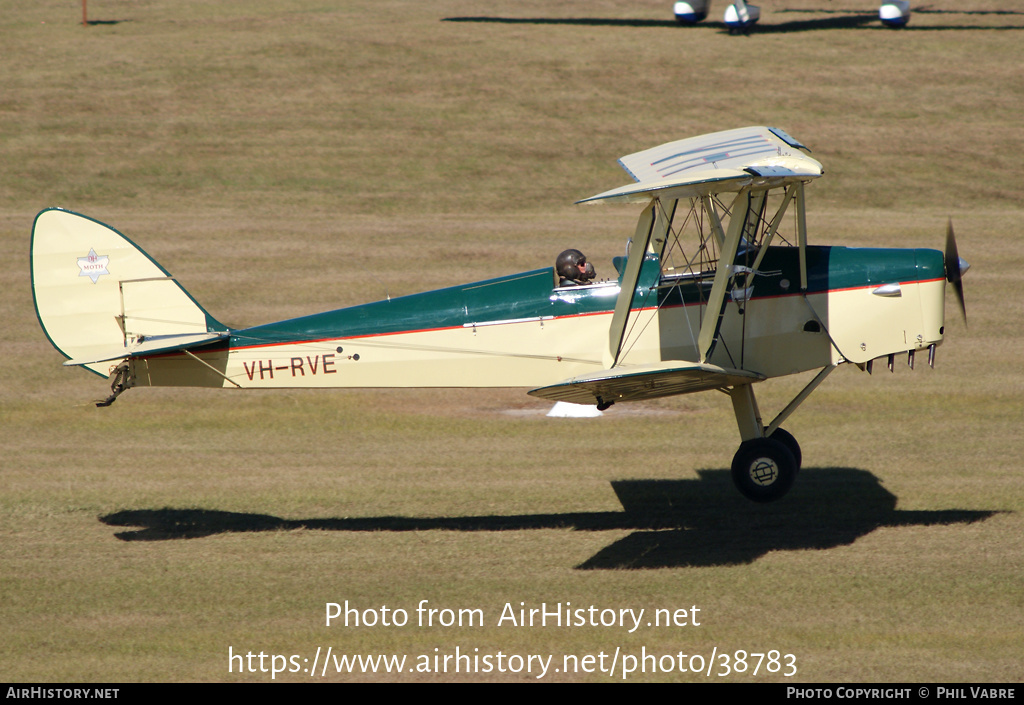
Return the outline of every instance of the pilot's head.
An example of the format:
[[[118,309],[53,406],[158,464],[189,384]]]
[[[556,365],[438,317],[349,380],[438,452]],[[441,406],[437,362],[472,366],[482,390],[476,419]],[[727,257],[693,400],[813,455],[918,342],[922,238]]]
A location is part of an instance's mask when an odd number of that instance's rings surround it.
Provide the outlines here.
[[[586,282],[595,278],[596,274],[592,264],[588,263],[585,255],[577,249],[567,249],[559,254],[556,260],[556,271],[561,278],[581,282]]]

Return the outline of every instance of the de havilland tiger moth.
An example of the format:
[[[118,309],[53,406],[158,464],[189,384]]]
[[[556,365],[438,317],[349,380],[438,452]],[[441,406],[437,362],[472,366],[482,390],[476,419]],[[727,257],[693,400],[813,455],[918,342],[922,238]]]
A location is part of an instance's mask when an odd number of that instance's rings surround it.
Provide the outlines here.
[[[35,218],[31,247],[31,276],[36,312],[46,336],[67,362],[110,379],[111,395],[97,405],[106,406],[131,387],[180,386],[240,388],[522,387],[538,398],[607,408],[614,404],[713,390],[730,398],[741,440],[731,466],[738,491],[754,501],[776,500],[789,490],[801,465],[801,447],[781,425],[839,364],[871,371],[874,360],[886,360],[891,371],[895,355],[927,354],[930,365],[944,332],[945,284],[951,282],[963,311],[962,276],[968,265],[959,258],[950,225],[944,253],[933,249],[870,249],[808,244],[805,187],[824,172],[801,143],[775,127],[747,127],[671,142],[618,160],[636,182],[580,201],[645,204],[625,256],[614,259],[617,279],[594,282],[580,251],[566,251],[552,267],[246,328],[230,328],[217,321],[158,263],[116,229],[59,207],[45,209]],[[755,397],[755,386],[768,379],[816,370],[815,376],[771,421],[764,422]]]

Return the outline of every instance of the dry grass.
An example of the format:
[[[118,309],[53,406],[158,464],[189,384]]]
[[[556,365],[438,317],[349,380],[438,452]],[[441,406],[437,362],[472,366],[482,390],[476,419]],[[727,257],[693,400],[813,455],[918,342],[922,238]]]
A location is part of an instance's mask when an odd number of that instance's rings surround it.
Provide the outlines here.
[[[0,376],[0,657],[10,681],[267,681],[268,675],[228,673],[227,648],[309,656],[320,646],[365,653],[487,652],[561,654],[780,650],[797,656],[799,681],[1017,681],[1023,651],[1020,439],[1024,386],[1019,325],[1024,309],[1021,184],[1014,159],[1022,151],[1024,88],[1018,61],[1024,14],[993,1],[935,2],[898,33],[859,18],[860,0],[846,13],[810,0],[764,3],[764,28],[750,37],[728,37],[716,23],[685,30],[672,26],[669,2],[322,2],[288,0],[230,3],[93,0],[87,29],[69,3],[44,0],[8,8],[0,18],[5,47],[0,62],[0,237],[11,258],[0,277],[1,347],[9,363]],[[203,390],[134,390],[106,411],[88,404],[106,390],[97,377],[64,368],[37,328],[28,287],[27,236],[37,209],[60,204],[109,222],[144,245],[216,316],[231,324],[250,324],[544,265],[563,246],[582,245],[602,270],[633,230],[631,209],[574,207],[572,201],[625,182],[615,157],[680,136],[749,124],[776,124],[811,145],[829,175],[811,188],[813,236],[820,243],[938,247],[949,215],[973,268],[967,280],[970,330],[951,316],[937,369],[867,375],[841,369],[790,422],[808,464],[790,498],[769,508],[739,500],[723,475],[737,439],[728,404],[716,395],[685,397],[613,412],[598,420],[552,420],[520,390],[234,393]],[[619,608],[701,607],[703,626],[638,630],[495,627],[502,605],[524,602]],[[481,608],[489,618],[484,628],[324,628],[325,601],[413,609],[424,598],[436,607]],[[760,392],[766,412],[786,402],[803,380],[779,380]],[[547,680],[608,680],[607,676],[556,674]],[[405,673],[403,681],[468,678]],[[647,680],[703,680],[673,672]],[[524,675],[487,674],[491,680],[530,680]]]

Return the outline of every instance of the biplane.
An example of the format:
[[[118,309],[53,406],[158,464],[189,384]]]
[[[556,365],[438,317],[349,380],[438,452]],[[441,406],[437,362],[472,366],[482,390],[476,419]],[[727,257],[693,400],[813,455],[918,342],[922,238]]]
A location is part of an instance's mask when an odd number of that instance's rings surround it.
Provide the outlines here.
[[[621,202],[644,205],[625,256],[615,258],[615,280],[561,283],[554,266],[247,328],[230,328],[217,321],[160,265],[119,231],[85,216],[55,207],[41,211],[34,221],[31,249],[32,286],[37,314],[45,334],[67,362],[110,379],[111,394],[97,405],[108,406],[129,387],[188,386],[251,389],[310,387],[524,387],[536,398],[607,408],[615,404],[714,390],[729,396],[742,441],[731,466],[737,488],[752,501],[773,501],[788,492],[802,463],[800,444],[780,426],[841,363],[870,371],[876,359],[893,366],[895,356],[926,352],[930,365],[943,338],[946,282],[952,283],[963,311],[962,275],[965,270],[949,226],[945,253],[929,249],[868,249],[808,244],[805,187],[824,172],[801,143],[777,128],[747,127],[669,143],[619,159],[635,182],[585,199],[580,203]],[[763,422],[754,387],[767,379],[814,371],[813,379],[770,421]]]
[[[760,17],[760,7],[748,3],[744,0],[736,0],[725,9],[723,21],[730,32],[746,32],[756,24]],[[673,9],[676,22],[683,25],[693,25],[706,19],[710,11],[711,0],[680,0],[674,3]],[[882,0],[879,10],[879,18],[883,25],[894,28],[900,28],[908,23],[910,15],[910,0]]]

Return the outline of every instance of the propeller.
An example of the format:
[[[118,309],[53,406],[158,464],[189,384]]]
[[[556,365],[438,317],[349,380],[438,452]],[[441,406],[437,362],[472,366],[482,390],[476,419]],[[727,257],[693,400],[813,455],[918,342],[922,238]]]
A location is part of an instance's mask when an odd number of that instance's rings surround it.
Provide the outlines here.
[[[946,279],[952,284],[959,303],[965,324],[967,319],[964,299],[962,279],[963,275],[970,267],[969,263],[959,257],[951,219],[948,220],[944,261]]]

